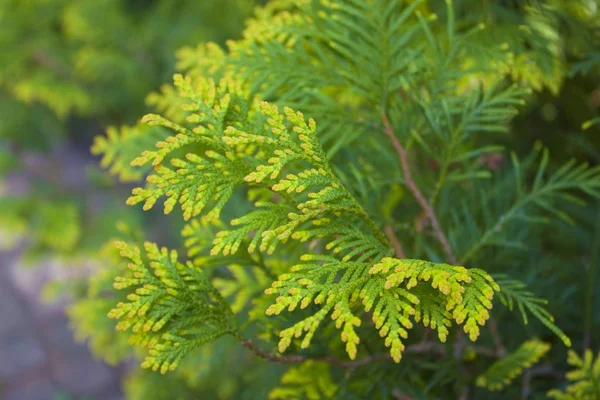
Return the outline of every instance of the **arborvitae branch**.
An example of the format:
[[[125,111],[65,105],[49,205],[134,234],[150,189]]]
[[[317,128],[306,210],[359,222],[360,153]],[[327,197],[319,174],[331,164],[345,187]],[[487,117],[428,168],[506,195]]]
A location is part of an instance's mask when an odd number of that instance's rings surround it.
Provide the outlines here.
[[[546,394],[550,397],[559,400],[594,400],[600,398],[600,353],[594,361],[593,353],[590,349],[586,349],[582,357],[578,356],[574,351],[569,351],[568,356],[568,363],[575,368],[566,374],[566,378],[570,381],[570,385],[565,388],[564,392],[557,389],[552,390]]]
[[[550,349],[550,345],[544,342],[534,339],[526,342],[509,355],[500,359],[496,362],[483,374],[478,377],[476,383],[478,386],[485,387],[490,390],[498,390],[512,381],[516,377],[522,373],[523,369],[528,368],[539,361]]]

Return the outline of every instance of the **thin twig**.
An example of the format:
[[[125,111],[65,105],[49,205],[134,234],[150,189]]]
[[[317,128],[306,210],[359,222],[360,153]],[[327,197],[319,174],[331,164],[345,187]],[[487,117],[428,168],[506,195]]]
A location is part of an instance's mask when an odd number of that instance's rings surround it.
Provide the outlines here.
[[[583,340],[583,344],[584,348],[592,348],[592,334],[595,296],[596,282],[596,278],[600,268],[598,268],[597,262],[600,258],[600,248],[597,244],[600,238],[600,211],[597,211],[593,237],[592,236],[592,241],[595,245],[591,247],[591,254],[583,260],[587,275],[584,302],[584,327],[583,331],[584,335]]]
[[[548,364],[544,364],[539,366],[531,368],[525,369],[523,376],[523,382],[522,389],[521,400],[527,400],[531,392],[531,379],[536,376],[552,376],[556,378],[561,378],[563,374],[553,369],[552,365]]]
[[[494,341],[496,348],[498,357],[502,357],[506,356],[507,352],[504,346],[498,330],[498,327],[496,321],[490,317],[488,324],[489,331]]]
[[[372,362],[384,360],[391,360],[391,355],[388,353],[380,353],[356,360],[343,360],[333,356],[313,356],[293,354],[289,355],[282,355],[267,351],[258,346],[249,339],[240,339],[242,346],[248,349],[256,355],[268,361],[280,364],[293,364],[311,360],[324,362],[346,368],[354,369],[368,364]],[[404,349],[403,354],[432,354],[440,356],[446,355],[446,349],[444,345],[434,342],[424,342],[416,344],[409,345]],[[495,350],[482,347],[468,345],[463,347],[469,349],[482,355],[490,357],[497,357]]]
[[[441,228],[441,227],[434,210],[427,201],[413,179],[408,161],[408,156],[407,152],[394,134],[394,132],[386,115],[383,115],[382,119],[385,129],[385,133],[390,139],[399,157],[404,175],[404,178],[407,186],[427,216],[435,233],[435,236],[442,246],[449,262],[456,264],[457,260],[445,235]]]
[[[33,52],[33,58],[38,64],[47,69],[55,73],[63,78],[68,78],[73,74],[69,67],[56,57],[52,56],[43,50],[42,49],[38,49]]]
[[[563,378],[565,373],[554,369],[551,364],[543,364],[538,366],[530,368],[529,370],[532,377],[539,376],[550,376],[556,378]]]
[[[384,228],[384,231],[394,250],[396,258],[405,259],[406,255],[403,249],[402,243],[399,240],[395,234],[394,230],[393,230],[392,226],[389,225]]]
[[[469,375],[468,371],[462,362],[463,358],[464,351],[467,346],[464,334],[458,330],[454,343],[453,356],[456,363],[461,373],[465,375]],[[464,385],[459,389],[458,396],[458,400],[469,400],[469,387]]]
[[[480,355],[492,358],[501,358],[502,356],[498,354],[497,350],[495,349],[487,348],[482,346],[472,345],[468,345],[464,348],[475,351],[478,355]]]
[[[414,397],[407,395],[403,393],[399,390],[398,389],[394,389],[391,393],[392,397],[393,397],[398,400],[414,400]]]
[[[523,383],[522,387],[521,400],[527,400],[531,391],[530,385],[532,376],[531,374],[531,370],[530,369],[526,369],[523,374]]]
[[[280,355],[264,350],[248,339],[241,339],[241,344],[258,356],[268,361],[283,364],[287,364],[300,363],[308,360],[312,360],[326,362],[330,364],[352,369],[363,366],[375,361],[386,360],[392,360],[389,353],[374,354],[374,355],[357,360],[342,360],[332,356],[316,356],[294,355]],[[406,346],[404,354],[415,354],[428,353],[440,355],[444,355],[446,351],[443,345],[431,342]]]

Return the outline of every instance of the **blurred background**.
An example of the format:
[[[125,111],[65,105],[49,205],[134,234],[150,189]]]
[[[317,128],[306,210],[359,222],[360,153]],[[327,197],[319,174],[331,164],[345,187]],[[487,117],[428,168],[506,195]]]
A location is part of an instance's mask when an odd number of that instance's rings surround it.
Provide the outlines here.
[[[167,243],[171,232],[178,233],[180,227],[164,226],[150,214],[145,215],[123,204],[132,186],[121,183],[100,168],[98,158],[89,153],[94,136],[104,134],[109,126],[122,129],[135,124],[144,113],[146,95],[170,80],[175,68],[177,49],[209,41],[225,44],[226,39],[238,38],[256,2],[247,0],[1,0],[0,9],[0,399],[122,399],[120,382],[128,362],[110,366],[95,359],[70,326],[67,313],[76,313],[72,305],[88,291],[86,277],[101,266],[100,248],[117,233],[116,221],[126,221],[122,226],[151,227],[154,236]]]
[[[107,133],[117,138],[132,129],[154,99],[151,93],[170,80],[179,58],[181,64],[197,44],[211,40],[223,45],[226,40],[239,37],[254,6],[264,1],[249,0],[0,0],[0,399],[121,399],[123,387],[134,398],[144,398],[144,392],[135,388],[135,377],[121,381],[132,365],[127,345],[104,333],[114,331],[114,322],[104,317],[111,304],[102,302],[102,287],[111,283],[111,274],[88,280],[110,256],[103,245],[116,235],[134,235],[142,230],[149,239],[168,246],[178,236],[182,226],[160,217],[161,211],[142,213],[139,207],[125,207],[125,200],[139,175],[127,175],[127,168],[112,165],[119,179],[101,167],[97,153],[102,151],[103,142],[93,138]],[[519,153],[527,153],[540,138],[557,158],[576,157],[600,163],[599,124],[582,131],[584,121],[597,121],[600,110],[600,52],[590,53],[569,65],[558,65],[546,41],[538,46],[548,49],[548,58],[522,61],[531,67],[529,81],[539,80],[534,97],[514,122],[513,136],[501,138]],[[478,23],[482,16],[476,9],[481,3],[488,19],[507,19],[512,16],[488,11],[488,3],[509,4],[518,0],[483,2],[475,1],[456,2],[458,15],[465,24]],[[572,243],[562,243],[576,258],[584,241],[574,233]],[[575,53],[580,34],[572,33],[564,46]],[[588,224],[598,205],[583,211],[580,220]],[[527,56],[537,42],[530,41],[521,51]],[[489,161],[491,166],[503,164],[501,153]],[[554,76],[555,71],[560,77],[543,82],[543,76]],[[222,385],[223,398],[232,389]],[[576,31],[576,22],[564,32]],[[515,26],[524,19],[517,13]],[[104,155],[107,166],[114,161]]]

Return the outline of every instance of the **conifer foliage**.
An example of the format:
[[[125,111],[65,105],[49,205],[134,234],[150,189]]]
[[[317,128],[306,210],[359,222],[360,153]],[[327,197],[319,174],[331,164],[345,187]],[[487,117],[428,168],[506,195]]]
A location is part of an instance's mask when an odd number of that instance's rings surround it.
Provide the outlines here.
[[[304,335],[301,347],[306,348],[324,318],[331,314],[342,334],[349,357],[354,360],[360,339],[354,328],[362,324],[352,305],[359,297],[368,312],[373,309],[373,321],[395,361],[399,361],[408,329],[412,328],[411,315],[417,315],[438,329],[440,340],[445,341],[451,320],[465,324],[464,329],[474,341],[479,335],[479,328],[488,318],[494,291],[499,288],[485,271],[421,261],[389,258],[390,248],[384,235],[333,172],[319,143],[315,121],[286,107],[282,114],[277,107],[264,102],[251,102],[235,84],[225,79],[218,84],[201,78],[196,82],[176,75],[175,85],[183,96],[193,101],[184,106],[190,113],[187,120],[194,123],[188,129],[156,115],[147,115],[144,121],[165,126],[178,133],[158,145],[159,151],[146,151],[132,163],[153,162],[157,174],[148,176],[149,187],[135,189],[128,204],[143,202],[145,210],[151,208],[160,197],[165,196],[164,211],[169,214],[179,202],[185,219],[201,215],[206,222],[218,218],[237,185],[244,183],[288,194],[274,208],[256,203],[256,209],[231,221],[235,229],[220,231],[213,241],[212,255],[234,255],[248,234],[254,233],[254,239],[248,245],[247,252],[260,251],[272,254],[289,240],[323,240],[325,254],[304,254],[300,258],[303,263],[291,267],[289,273],[281,274],[265,294],[278,294],[275,303],[266,310],[268,315],[309,307],[310,303],[324,304],[315,314],[280,332],[279,350],[283,352],[290,346],[292,338]],[[191,143],[200,143],[208,147],[203,156],[188,152],[185,159],[171,158],[169,168],[160,163],[172,152]],[[435,291],[427,294],[437,299],[422,299],[410,291],[421,282],[428,282]],[[134,301],[132,310],[113,311],[116,317],[153,306],[145,301],[143,306]],[[147,330],[159,330],[164,323],[147,323]],[[118,280],[115,285],[119,288],[130,286]],[[161,261],[149,254],[156,266]],[[138,255],[128,255],[136,264]]]
[[[559,165],[540,144],[528,156],[506,151],[496,140],[511,133],[511,121],[539,89],[558,91],[562,82],[561,46],[557,39],[535,73],[525,69],[526,59],[542,56],[536,46],[480,38],[507,26],[457,20],[462,8],[448,0],[442,3],[411,0],[328,1],[280,0],[259,8],[241,38],[222,48],[213,43],[180,52],[180,70],[172,84],[149,96],[157,111],[144,117],[134,130],[97,139],[94,148],[114,174],[129,180],[147,174],[146,183],[134,189],[126,204],[149,210],[160,206],[166,214],[180,214],[188,223],[182,232],[188,260],[155,244],[117,243],[128,269],[115,279],[114,287],[124,293],[108,315],[119,320],[118,330],[131,330],[130,342],[145,349],[142,367],[176,374],[205,346],[215,346],[227,336],[255,357],[256,363],[271,363],[282,381],[279,387],[270,382],[270,398],[402,398],[484,398],[500,388],[514,394],[514,379],[547,356],[552,344],[562,352],[572,341],[550,313],[557,307],[534,294],[525,283],[523,257],[505,258],[518,250],[545,249],[538,239],[540,230],[558,221],[574,224],[578,206],[600,198],[600,168],[573,160]],[[528,39],[535,45],[554,25],[556,8],[547,3],[527,7]],[[515,325],[517,308],[525,325],[531,315],[545,327]],[[512,328],[524,333],[508,342],[509,354],[502,338]],[[572,357],[571,362],[587,374],[595,368]],[[507,160],[499,167],[484,161],[498,154]],[[573,393],[588,389],[578,382]],[[531,385],[529,369],[523,387]],[[422,372],[433,384],[416,377]],[[434,359],[436,371],[426,365]]]
[[[564,392],[554,389],[547,394],[552,398],[559,400],[584,399],[596,399],[600,397],[600,386],[599,382],[600,376],[600,357],[597,356],[594,361],[592,351],[587,349],[582,359],[575,352],[570,351],[568,357],[568,362],[574,369],[567,373],[567,378],[574,383],[567,387]]]

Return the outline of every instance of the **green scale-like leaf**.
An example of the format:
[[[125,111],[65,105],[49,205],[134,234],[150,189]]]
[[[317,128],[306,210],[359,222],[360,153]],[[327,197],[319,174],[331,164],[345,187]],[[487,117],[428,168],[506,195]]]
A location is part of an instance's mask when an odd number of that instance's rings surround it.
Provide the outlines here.
[[[109,317],[121,320],[117,326],[119,330],[132,329],[131,343],[149,348],[149,353],[142,365],[146,368],[159,369],[163,373],[176,367],[185,355],[202,344],[212,341],[225,334],[234,334],[237,330],[230,308],[217,290],[212,286],[203,272],[190,263],[182,264],[177,261],[177,253],[164,248],[160,249],[153,243],[145,243],[145,255],[136,247],[130,247],[123,242],[116,243],[123,257],[129,260],[128,267],[132,272],[132,277],[122,276],[115,278],[114,288],[132,290],[127,296],[128,301],[119,303],[109,313]]]
[[[578,356],[574,351],[569,351],[568,358],[568,363],[575,368],[567,373],[566,378],[572,383],[563,391],[555,389],[548,392],[548,396],[557,400],[594,400],[600,398],[600,355],[598,355],[594,362],[593,353],[590,349],[586,349],[583,357]]]
[[[550,345],[544,342],[534,339],[524,343],[516,350],[512,353],[496,362],[482,375],[477,378],[477,385],[488,388],[490,390],[498,390],[509,384],[515,378],[521,374],[525,368],[528,368],[539,361],[550,349]]]

